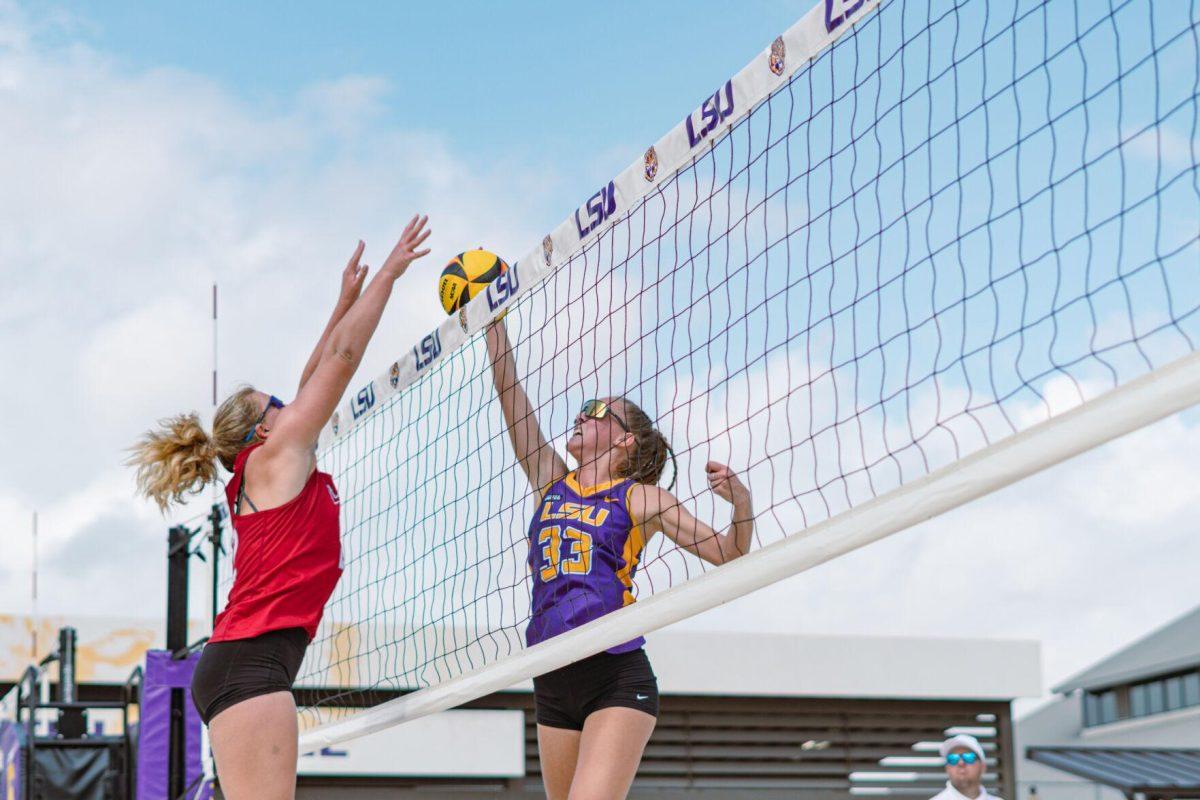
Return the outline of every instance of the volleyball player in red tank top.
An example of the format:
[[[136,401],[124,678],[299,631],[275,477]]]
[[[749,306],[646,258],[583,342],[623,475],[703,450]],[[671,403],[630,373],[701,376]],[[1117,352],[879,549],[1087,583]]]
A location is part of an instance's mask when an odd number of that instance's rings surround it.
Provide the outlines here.
[[[273,396],[245,386],[224,401],[215,414],[212,434],[205,433],[195,413],[165,420],[133,448],[140,490],[164,509],[216,479],[216,459],[233,473],[226,487],[233,525],[238,536],[234,585],[198,665],[192,683],[193,700],[209,730],[221,788],[227,800],[290,800],[295,794],[298,728],[291,686],[340,573],[339,499],[331,477],[316,470],[315,450],[318,437],[354,374],[399,276],[429,250],[418,250],[429,235],[425,218],[413,218],[374,279],[362,290],[368,267],[359,263],[364,248],[361,242],[343,272],[341,292],[335,310],[302,374],[296,399],[287,406]]]

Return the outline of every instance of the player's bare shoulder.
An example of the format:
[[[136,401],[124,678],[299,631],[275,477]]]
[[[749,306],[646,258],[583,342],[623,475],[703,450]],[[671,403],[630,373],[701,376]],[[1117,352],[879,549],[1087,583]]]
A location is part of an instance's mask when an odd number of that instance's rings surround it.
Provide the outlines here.
[[[629,487],[628,494],[628,504],[630,513],[643,524],[653,524],[661,520],[662,515],[672,509],[678,507],[679,502],[672,493],[658,486],[636,482]]]

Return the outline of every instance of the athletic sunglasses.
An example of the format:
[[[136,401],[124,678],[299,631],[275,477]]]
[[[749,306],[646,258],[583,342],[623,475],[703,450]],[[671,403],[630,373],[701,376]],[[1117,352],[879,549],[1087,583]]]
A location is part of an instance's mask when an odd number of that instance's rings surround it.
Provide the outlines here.
[[[270,408],[282,409],[285,405],[282,401],[273,395],[270,394],[268,402],[263,411],[242,442],[247,443],[252,440],[258,427],[264,420],[266,414]]]
[[[950,754],[946,756],[946,763],[950,766],[956,766],[961,763],[968,765],[974,764],[978,759],[977,753],[972,752],[960,754]]]
[[[581,412],[584,416],[598,420],[610,416],[617,421],[621,428],[626,432],[630,432],[630,428],[621,417],[614,412],[605,402],[601,400],[592,399],[584,402]]]

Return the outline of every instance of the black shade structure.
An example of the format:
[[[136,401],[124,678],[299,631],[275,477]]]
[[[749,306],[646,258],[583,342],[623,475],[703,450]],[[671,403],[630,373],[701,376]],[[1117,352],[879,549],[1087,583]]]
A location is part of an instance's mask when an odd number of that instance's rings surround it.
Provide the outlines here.
[[[1200,798],[1200,749],[1162,748],[1045,747],[1030,747],[1026,756],[1032,760],[1077,776],[1118,789],[1128,796],[1140,794],[1150,798]]]

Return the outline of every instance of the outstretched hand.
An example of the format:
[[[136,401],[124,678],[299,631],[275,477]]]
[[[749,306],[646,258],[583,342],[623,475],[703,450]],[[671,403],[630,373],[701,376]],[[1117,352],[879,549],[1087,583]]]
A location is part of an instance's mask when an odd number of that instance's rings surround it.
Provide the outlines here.
[[[424,229],[429,217],[416,215],[412,218],[404,230],[400,238],[382,267],[382,271],[395,279],[402,276],[412,262],[426,255],[430,252],[429,248],[417,250],[430,234],[432,230]]]
[[[745,499],[749,497],[748,490],[735,473],[726,465],[713,461],[709,461],[705,468],[710,488],[715,494],[728,502],[735,502],[735,496],[740,499]]]
[[[364,242],[360,240],[354,252],[343,271],[341,279],[341,289],[339,297],[339,304],[346,306],[352,305],[360,293],[369,269],[367,265],[359,263],[364,251]]]

